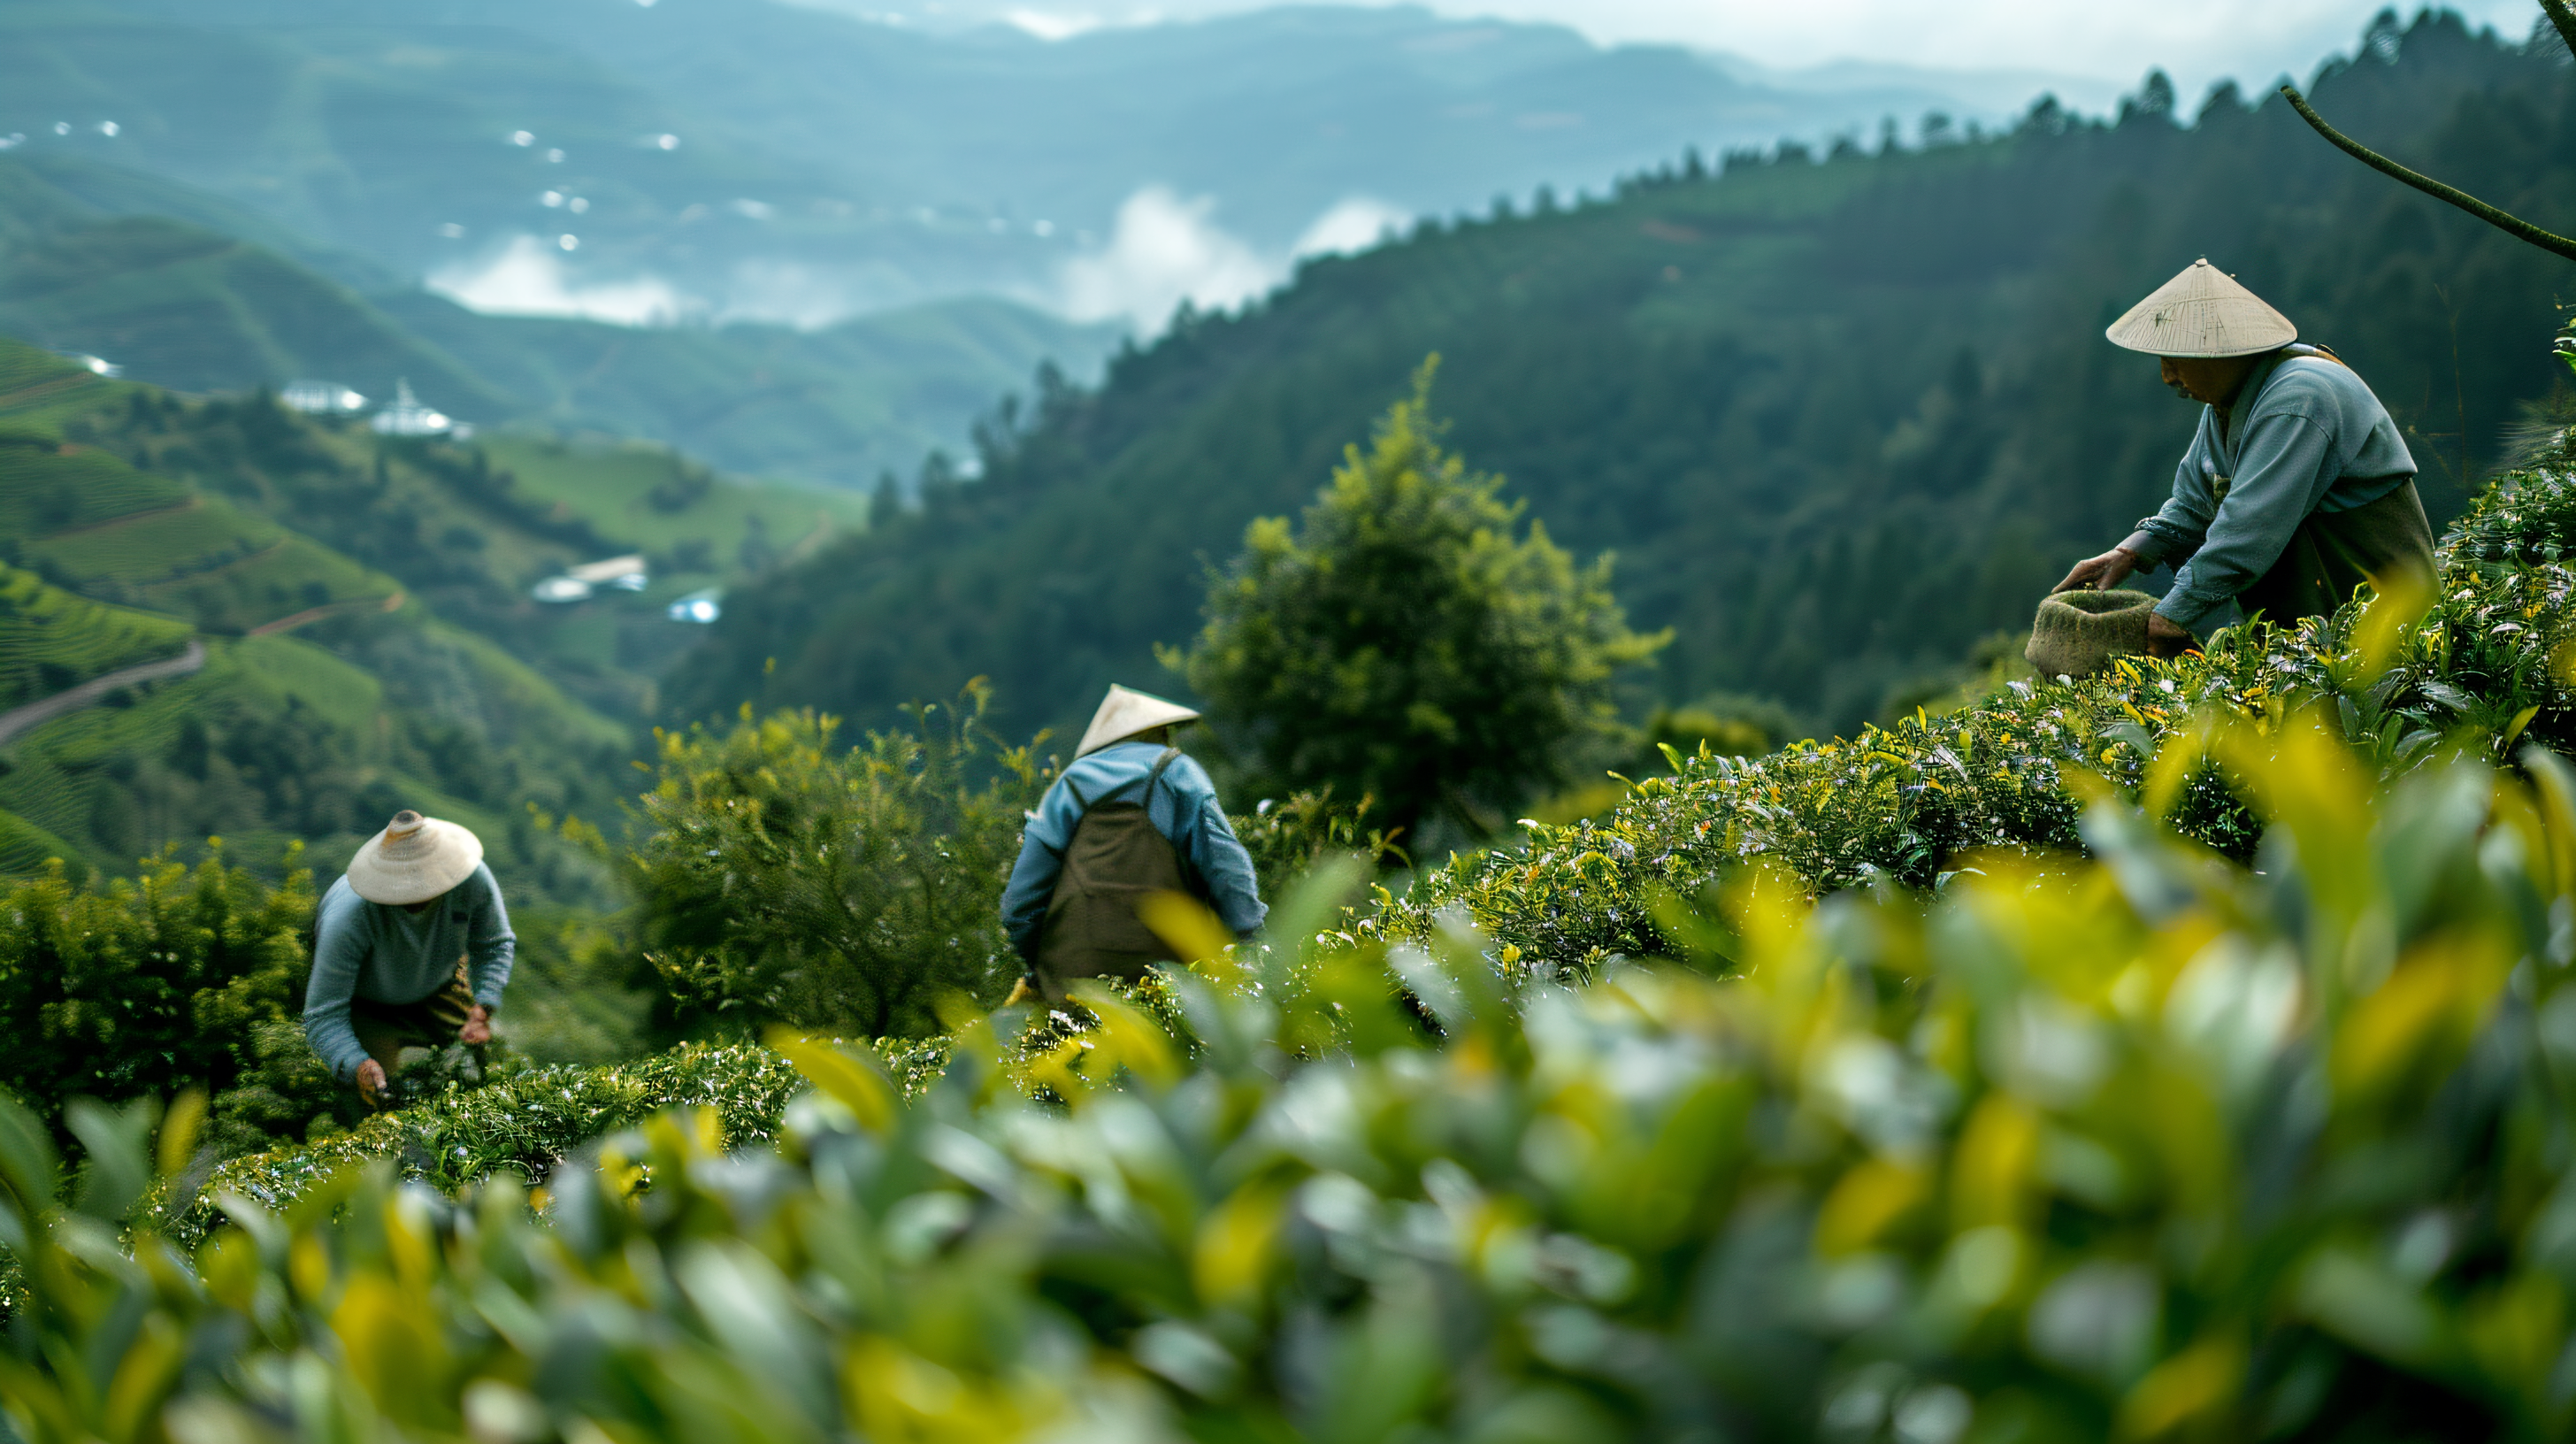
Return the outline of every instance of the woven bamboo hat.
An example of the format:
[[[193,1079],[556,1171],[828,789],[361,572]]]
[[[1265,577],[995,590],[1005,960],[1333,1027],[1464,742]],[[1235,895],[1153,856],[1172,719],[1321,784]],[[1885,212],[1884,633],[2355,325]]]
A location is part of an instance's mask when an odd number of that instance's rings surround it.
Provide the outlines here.
[[[2126,349],[2171,358],[2221,358],[2260,354],[2296,341],[2298,334],[2295,324],[2203,257],[2148,296],[2106,329],[2107,340]]]
[[[1197,720],[1201,714],[1183,705],[1112,684],[1081,739],[1075,755],[1080,757],[1153,728]]]
[[[406,810],[396,814],[383,831],[363,844],[347,866],[346,877],[353,891],[368,902],[401,905],[425,902],[448,892],[472,874],[483,859],[483,848],[478,838],[465,827]]]
[[[2128,590],[2077,590],[2051,594],[2040,603],[2025,657],[2043,677],[2086,677],[2104,669],[2118,656],[2141,654],[2147,652],[2149,619],[2157,600],[2149,594]]]

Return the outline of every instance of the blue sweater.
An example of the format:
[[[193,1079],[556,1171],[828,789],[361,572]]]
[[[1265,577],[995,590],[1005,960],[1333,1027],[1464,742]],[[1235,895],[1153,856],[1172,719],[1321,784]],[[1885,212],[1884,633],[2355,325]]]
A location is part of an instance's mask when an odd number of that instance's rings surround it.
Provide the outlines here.
[[[1003,920],[1013,945],[1024,959],[1032,959],[1061,868],[1062,856],[1085,810],[1073,790],[1093,804],[1112,799],[1135,802],[1165,748],[1150,742],[1118,742],[1074,761],[1054,784],[1029,819],[1003,901]],[[1234,833],[1205,771],[1184,754],[1174,758],[1146,803],[1149,821],[1195,869],[1220,920],[1239,937],[1257,930],[1265,919],[1251,860]]]
[[[2311,513],[2343,511],[2378,500],[2412,477],[2417,467],[2384,407],[2357,374],[2343,364],[2294,352],[2269,370],[2253,372],[2225,412],[2206,406],[2193,442],[2179,465],[2171,499],[2123,545],[2151,569],[2161,563],[2176,567],[2174,585],[2155,610],[2195,634],[2271,568]]]
[[[475,1002],[496,1009],[513,967],[515,940],[497,884],[488,867],[480,864],[463,882],[416,915],[402,906],[367,902],[351,889],[345,877],[335,882],[319,905],[313,965],[302,1022],[312,1047],[341,1081],[349,1081],[367,1056],[349,1019],[352,998],[401,1005],[426,999],[454,978],[460,958],[469,960],[469,982]]]

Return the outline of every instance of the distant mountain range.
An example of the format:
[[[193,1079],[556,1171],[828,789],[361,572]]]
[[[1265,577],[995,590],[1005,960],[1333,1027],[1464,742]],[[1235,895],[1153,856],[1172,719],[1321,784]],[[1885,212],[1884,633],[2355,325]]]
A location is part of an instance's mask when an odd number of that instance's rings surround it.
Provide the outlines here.
[[[1085,377],[1118,338],[1116,327],[1075,325],[1015,302],[969,297],[932,302],[809,331],[759,323],[639,329],[576,319],[482,315],[393,278],[369,259],[308,241],[253,211],[170,180],[123,171],[84,156],[40,153],[0,155],[0,331],[48,348],[103,357],[136,379],[191,392],[244,391],[314,376],[384,399],[405,379],[431,406],[470,423],[512,422],[666,442],[734,473],[861,488],[892,472],[909,482],[930,451],[966,456],[972,424],[1004,393],[1030,388],[1037,367],[1052,360]]]
[[[943,35],[764,0],[420,0],[61,0],[0,12],[0,133],[27,155],[81,155],[184,181],[405,280],[426,276],[485,305],[616,315],[762,316],[801,324],[976,291],[1062,304],[1070,266],[1170,237],[1120,232],[1122,206],[1160,186],[1199,227],[1180,241],[1224,250],[1236,293],[1280,275],[1297,246],[1366,244],[1384,221],[1488,210],[1496,197],[1605,188],[1612,178],[1680,155],[1842,135],[1873,146],[1883,117],[1913,133],[1928,109],[1992,125],[2046,79],[1873,69],[1783,73],[1667,47],[1600,48],[1557,26],[1445,21],[1417,8],[1292,7],[1177,25],[1102,30],[1051,43],[998,25]],[[1082,292],[1091,314],[1118,313],[1116,287]]]

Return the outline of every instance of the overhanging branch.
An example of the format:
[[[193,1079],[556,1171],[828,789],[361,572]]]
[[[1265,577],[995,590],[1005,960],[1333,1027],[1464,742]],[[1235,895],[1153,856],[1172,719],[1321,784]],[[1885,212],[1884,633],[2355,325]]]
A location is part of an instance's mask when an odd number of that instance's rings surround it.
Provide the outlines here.
[[[2542,8],[2569,48],[2572,54],[2576,54],[2576,5],[2571,5],[2568,0],[2539,0]]]
[[[2279,90],[2303,119],[2329,142],[2382,173],[2460,209],[2528,243],[2570,260],[2576,260],[2576,241],[2557,235],[2502,211],[2458,189],[2415,172],[2345,136],[2326,122],[2294,87],[2284,84]],[[2563,30],[2576,31],[2576,12],[2571,12],[2567,0],[2543,0],[2552,6],[2551,17]],[[2576,38],[2570,38],[2571,48],[2576,48]]]

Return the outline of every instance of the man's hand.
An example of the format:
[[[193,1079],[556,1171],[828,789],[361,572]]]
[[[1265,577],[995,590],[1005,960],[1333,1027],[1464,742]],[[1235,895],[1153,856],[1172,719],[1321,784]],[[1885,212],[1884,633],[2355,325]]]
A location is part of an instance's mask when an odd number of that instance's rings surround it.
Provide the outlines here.
[[[355,1079],[363,1101],[371,1108],[383,1108],[387,1087],[387,1076],[382,1064],[372,1057],[361,1062],[356,1071]]]
[[[2192,634],[2161,614],[2150,612],[2148,626],[2148,651],[2151,656],[2163,658],[2179,657],[2197,645]]]
[[[491,1035],[489,1010],[484,1005],[476,1004],[469,1008],[465,1022],[460,1027],[458,1035],[459,1042],[467,1046],[480,1046],[489,1042]]]
[[[2108,590],[2116,586],[2139,567],[2141,558],[2123,548],[2116,548],[2078,563],[2053,591],[2058,592],[2081,589]]]

